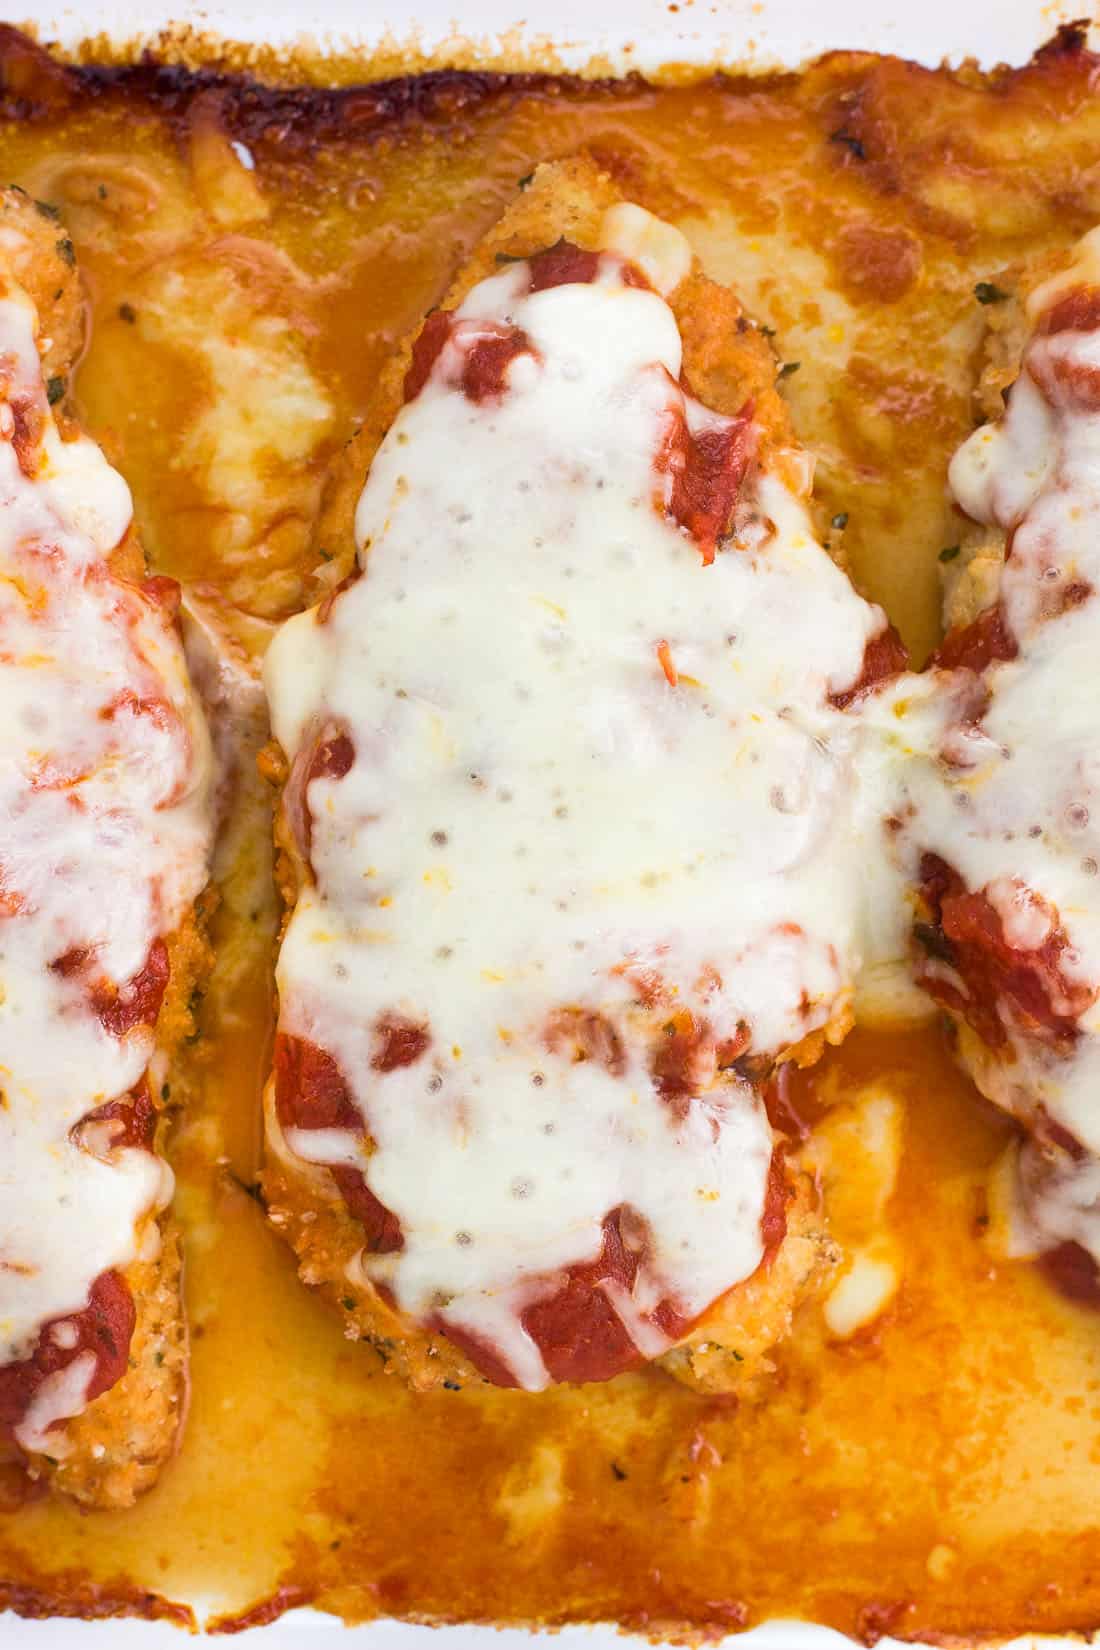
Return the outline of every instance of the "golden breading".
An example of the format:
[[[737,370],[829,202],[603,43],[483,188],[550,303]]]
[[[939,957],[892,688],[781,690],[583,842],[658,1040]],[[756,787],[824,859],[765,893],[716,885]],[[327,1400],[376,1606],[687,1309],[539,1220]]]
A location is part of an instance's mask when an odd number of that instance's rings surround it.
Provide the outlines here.
[[[346,1335],[372,1344],[388,1371],[399,1372],[418,1390],[485,1379],[448,1339],[413,1322],[365,1284],[347,1282],[348,1265],[362,1246],[362,1234],[324,1168],[309,1166],[285,1148],[270,1085],[266,1100],[267,1152],[263,1183],[271,1221],[297,1252],[301,1278],[324,1293],[344,1315]],[[772,1368],[767,1355],[788,1330],[795,1305],[837,1256],[824,1228],[810,1177],[797,1175],[785,1242],[756,1274],[726,1294],[660,1363],[679,1379],[706,1391],[745,1390]],[[752,399],[763,451],[775,468],[784,464],[783,451],[795,447],[785,406],[776,389],[777,364],[766,338],[745,315],[733,292],[708,280],[695,266],[669,298],[683,339],[685,377],[703,403],[731,415]],[[596,247],[603,212],[623,197],[587,156],[542,166],[480,245],[442,302],[452,309],[476,284],[499,269],[500,256],[525,257],[564,238],[588,250]],[[337,461],[327,489],[316,537],[322,583],[331,587],[348,574],[354,562],[353,515],[366,471],[400,407],[414,338],[408,337],[383,372],[369,417]],[[277,812],[278,882],[289,915],[304,869],[283,809]],[[283,754],[273,745],[263,763],[275,785],[287,777]]]
[[[817,1191],[809,1175],[797,1174],[795,1197],[787,1212],[787,1233],[773,1259],[712,1305],[684,1339],[660,1360],[662,1366],[684,1383],[702,1392],[723,1393],[736,1389],[741,1396],[759,1395],[774,1367],[770,1354],[789,1333],[796,1307],[823,1280],[841,1256],[828,1235],[824,1213],[818,1205]]]
[[[33,200],[20,189],[10,187],[0,191],[0,254],[5,270],[15,278],[36,306],[39,318],[39,351],[46,382],[57,381],[51,392],[63,412],[73,370],[85,347],[86,305],[76,265],[74,248],[54,208]]]
[[[1038,286],[1072,264],[1073,249],[1065,249],[1001,271],[976,289],[983,305],[986,328],[982,344],[984,361],[975,394],[975,405],[979,423],[992,422],[1003,414],[1006,395],[1018,376],[1022,354],[1031,330],[1026,313],[1027,298]],[[961,532],[958,556],[944,564],[942,575],[944,630],[963,629],[996,600],[1004,558],[1006,537],[1004,531],[969,522]]]
[[[154,1260],[135,1260],[123,1273],[137,1310],[126,1375],[64,1426],[71,1449],[61,1461],[32,1457],[32,1471],[45,1471],[57,1489],[92,1507],[111,1508],[126,1507],[151,1486],[176,1449],[188,1402],[188,1332],[182,1292],[182,1258],[178,1226],[169,1209],[160,1218],[161,1248]],[[192,1002],[214,959],[204,933],[212,898],[208,894],[167,942],[172,971],[156,1027],[157,1051],[172,1072],[171,1061],[194,1028]],[[162,1086],[156,1148],[162,1150],[169,1122]],[[179,1084],[167,1081],[173,1105],[180,1104]]]
[[[35,1452],[26,1457],[28,1473],[92,1508],[126,1507],[151,1485],[175,1449],[187,1399],[187,1333],[181,1289],[181,1257],[178,1230],[169,1211],[160,1217],[161,1245],[156,1257],[136,1260],[122,1272],[135,1303],[136,1319],[126,1374],[81,1413],[56,1429],[65,1449],[56,1456]],[[0,192],[0,268],[10,272],[35,303],[38,319],[37,345],[62,436],[78,434],[76,421],[66,405],[73,370],[85,345],[86,311],[72,245],[54,212],[13,187]],[[196,909],[167,940],[171,974],[156,1026],[157,1069],[168,1071],[153,1099],[159,1110],[156,1145],[160,1150],[166,1125],[165,1102],[173,1089],[170,1061],[193,1027],[191,1005],[197,985],[209,970],[211,958],[200,910]],[[140,541],[132,526],[110,559],[112,571],[123,578],[141,579],[147,570]]]

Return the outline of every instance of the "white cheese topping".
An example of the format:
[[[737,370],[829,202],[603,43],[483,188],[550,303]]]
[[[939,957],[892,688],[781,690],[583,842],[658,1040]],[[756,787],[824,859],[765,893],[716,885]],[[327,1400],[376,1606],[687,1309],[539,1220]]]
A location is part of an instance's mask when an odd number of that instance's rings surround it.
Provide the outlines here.
[[[55,1459],[63,1458],[70,1446],[65,1438],[51,1431],[57,1423],[80,1414],[86,1406],[88,1389],[95,1373],[96,1361],[93,1352],[83,1351],[62,1367],[46,1377],[36,1389],[16,1432],[17,1441],[26,1450],[52,1452]]]
[[[878,1319],[891,1303],[902,1279],[901,1249],[890,1224],[889,1207],[895,1190],[902,1152],[905,1101],[901,1096],[878,1084],[830,1107],[805,1144],[800,1162],[817,1180],[829,1218],[830,1233],[841,1249],[842,1262],[837,1279],[830,1287],[821,1310],[831,1336],[845,1340]]]
[[[607,1290],[645,1356],[668,1346],[651,1313],[665,1299],[689,1320],[758,1266],[771,1134],[755,1090],[732,1071],[716,1075],[714,1045],[739,1039],[749,1055],[774,1056],[846,1014],[860,948],[862,806],[854,766],[860,719],[828,702],[860,678],[866,645],[884,626],[815,541],[802,503],[772,474],[755,478],[739,541],[705,565],[697,544],[659,509],[657,456],[670,403],[698,430],[727,425],[680,392],[681,343],[673,313],[657,292],[624,285],[618,260],[605,257],[597,281],[529,292],[530,266],[517,263],[472,290],[457,319],[522,329],[533,348],[510,362],[500,395],[474,402],[456,387],[446,351],[380,446],[356,512],[363,576],[330,606],[292,619],[275,639],[265,667],[274,731],[289,756],[306,761],[320,734],[342,729],[355,749],[350,772],[308,784],[313,880],[302,888],[279,958],[280,1032],[316,1043],[335,1058],[375,1149],[347,1129],[272,1128],[273,1146],[310,1162],[357,1166],[404,1233],[401,1251],[361,1256],[362,1275],[391,1289],[399,1305],[487,1343],[525,1387],[544,1386],[548,1372],[520,1317],[563,1268],[596,1259],[608,1211],[629,1206],[646,1226],[649,1259],[630,1297]],[[686,1012],[708,1033],[689,1104],[672,1106],[653,1075],[654,1051],[671,1016]],[[685,270],[665,227],[634,210],[614,220],[615,241],[646,254],[653,276]],[[393,1015],[426,1029],[431,1045],[414,1063],[384,1073],[372,1068],[379,1022]],[[618,1061],[573,1060],[572,1039],[550,1029],[565,1009],[600,1015],[619,1046]]]
[[[1100,689],[1100,326],[1048,333],[1042,324],[1056,302],[1097,275],[1096,231],[1083,244],[1079,264],[1033,295],[1029,308],[1037,325],[1003,419],[974,433],[955,456],[949,476],[957,500],[974,520],[1006,530],[1010,550],[1000,576],[999,599],[1005,630],[1019,648],[1016,658],[991,664],[977,685],[969,672],[938,673],[922,687],[926,750],[904,769],[898,812],[907,820],[898,842],[914,879],[920,852],[933,851],[958,873],[972,892],[984,892],[1009,944],[1024,951],[1059,944],[1052,1004],[1069,1031],[1060,1041],[1040,1034],[1001,996],[1009,1041],[998,1051],[967,1035],[963,1054],[986,1095],[1043,1131],[1043,1115],[1070,1132],[1088,1153],[1100,1155],[1100,1002],[1092,995],[1100,980],[1100,760],[1096,708]],[[1073,1237],[1100,1259],[1100,1203],[1094,1166],[1062,1163],[1049,1185],[1043,1217],[1048,1243]],[[949,958],[929,965],[942,982],[969,997]]]
[[[171,1187],[167,1167],[147,1150],[114,1146],[118,1124],[98,1121],[79,1139],[73,1127],[103,1103],[126,1096],[141,1080],[152,1051],[152,1034],[141,1024],[117,1034],[105,1024],[92,995],[119,991],[122,1004],[158,938],[174,929],[205,880],[209,834],[207,733],[188,686],[182,651],[170,620],[156,601],[110,574],[105,559],[125,534],[132,513],[127,487],[89,439],[61,440],[47,403],[35,345],[34,307],[17,289],[0,296],[0,1088],[0,1366],[29,1356],[44,1323],[82,1309],[97,1276],[134,1258],[145,1218],[163,1204]],[[33,1448],[51,1419],[78,1411],[95,1359],[85,1353],[41,1390],[22,1441]],[[58,1324],[54,1344],[63,1348],[69,1325]]]
[[[880,1317],[893,1301],[899,1285],[898,1267],[894,1258],[882,1258],[873,1251],[857,1251],[839,1280],[831,1289],[823,1309],[823,1316],[830,1332],[836,1339],[847,1340]]]

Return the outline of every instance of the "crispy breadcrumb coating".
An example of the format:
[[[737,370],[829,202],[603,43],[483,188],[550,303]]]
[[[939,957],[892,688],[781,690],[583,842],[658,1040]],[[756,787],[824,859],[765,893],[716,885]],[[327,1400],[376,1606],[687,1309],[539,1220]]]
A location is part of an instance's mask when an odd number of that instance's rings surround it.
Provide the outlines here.
[[[159,1253],[136,1260],[122,1272],[134,1300],[136,1317],[126,1374],[77,1416],[57,1426],[58,1452],[26,1455],[27,1471],[90,1508],[127,1507],[153,1483],[176,1447],[187,1400],[187,1330],[182,1298],[180,1236],[170,1210],[159,1218]],[[85,345],[86,307],[72,245],[56,213],[16,188],[0,191],[0,267],[11,273],[34,302],[38,317],[37,345],[62,437],[79,433],[68,402],[73,369]],[[193,1030],[192,1000],[211,963],[202,910],[208,895],[167,940],[171,974],[156,1026],[156,1069],[170,1070],[172,1057]],[[142,579],[147,568],[140,541],[132,525],[110,560],[112,571],[123,578]],[[159,1110],[156,1145],[162,1147],[172,1083],[162,1078],[153,1098]]]

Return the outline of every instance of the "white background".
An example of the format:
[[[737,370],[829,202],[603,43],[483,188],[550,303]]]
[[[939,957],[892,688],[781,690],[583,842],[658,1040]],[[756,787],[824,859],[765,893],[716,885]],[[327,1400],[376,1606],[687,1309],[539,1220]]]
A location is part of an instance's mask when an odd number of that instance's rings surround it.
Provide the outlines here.
[[[310,42],[338,50],[401,45],[442,62],[468,59],[472,49],[495,67],[523,66],[524,56],[550,48],[565,67],[581,69],[598,59],[615,69],[655,70],[672,61],[730,68],[792,66],[824,50],[851,48],[895,53],[931,64],[974,56],[985,65],[1022,62],[1065,20],[1098,14],[1089,2],[1044,4],[1039,0],[680,0],[680,12],[670,13],[664,0],[464,0],[460,20],[451,0],[310,0]],[[185,0],[159,7],[146,0],[113,0],[108,13],[94,0],[59,9],[47,0],[32,13],[41,38],[71,45],[106,28],[122,42],[141,37],[153,43],[166,24],[186,24],[227,38],[284,45],[303,39],[302,0],[214,0],[204,6]],[[570,1629],[552,1636],[469,1627],[432,1629],[382,1622],[351,1630],[311,1612],[298,1612],[245,1637],[256,1650],[449,1650],[628,1650],[625,1640],[612,1629]],[[7,1650],[183,1650],[189,1641],[168,1624],[25,1622],[0,1616],[0,1646]],[[797,1623],[776,1623],[737,1638],[736,1650],[845,1650],[849,1642],[834,1632]],[[0,21],[25,23],[32,0],[0,0]],[[1017,1650],[1039,1645],[1075,1650],[1070,1640],[1016,1640]]]

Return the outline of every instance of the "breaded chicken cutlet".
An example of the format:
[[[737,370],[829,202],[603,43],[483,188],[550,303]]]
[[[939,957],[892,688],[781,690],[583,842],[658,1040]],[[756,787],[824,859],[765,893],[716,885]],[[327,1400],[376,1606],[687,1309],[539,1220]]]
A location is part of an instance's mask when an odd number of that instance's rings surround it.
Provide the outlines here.
[[[812,1282],[834,1257],[811,1186],[768,1123],[762,1091],[781,1060],[811,1061],[848,1032],[862,898],[857,787],[840,779],[860,731],[851,711],[905,659],[880,610],[860,599],[814,537],[808,510],[812,465],[792,436],[770,348],[731,292],[704,277],[680,233],[631,203],[584,157],[540,167],[427,321],[387,368],[371,416],[337,465],[318,533],[330,589],[318,606],[284,626],[267,659],[285,927],[264,1181],[272,1221],[297,1250],[302,1276],[340,1306],[347,1328],[418,1388],[477,1380],[528,1387],[603,1378],[653,1360],[708,1391],[752,1384]]]
[[[79,427],[68,399],[72,373],[84,344],[85,308],[72,245],[54,211],[11,188],[0,195],[0,689],[4,697],[0,801],[6,824],[0,851],[0,1189],[0,1448],[89,1507],[124,1507],[152,1483],[174,1448],[186,1405],[187,1350],[177,1229],[169,1211],[172,1177],[158,1151],[175,1050],[191,1027],[189,1000],[209,961],[196,905],[208,875],[210,758],[205,724],[189,686],[175,619],[178,589],[170,580],[148,578],[125,484]]]

